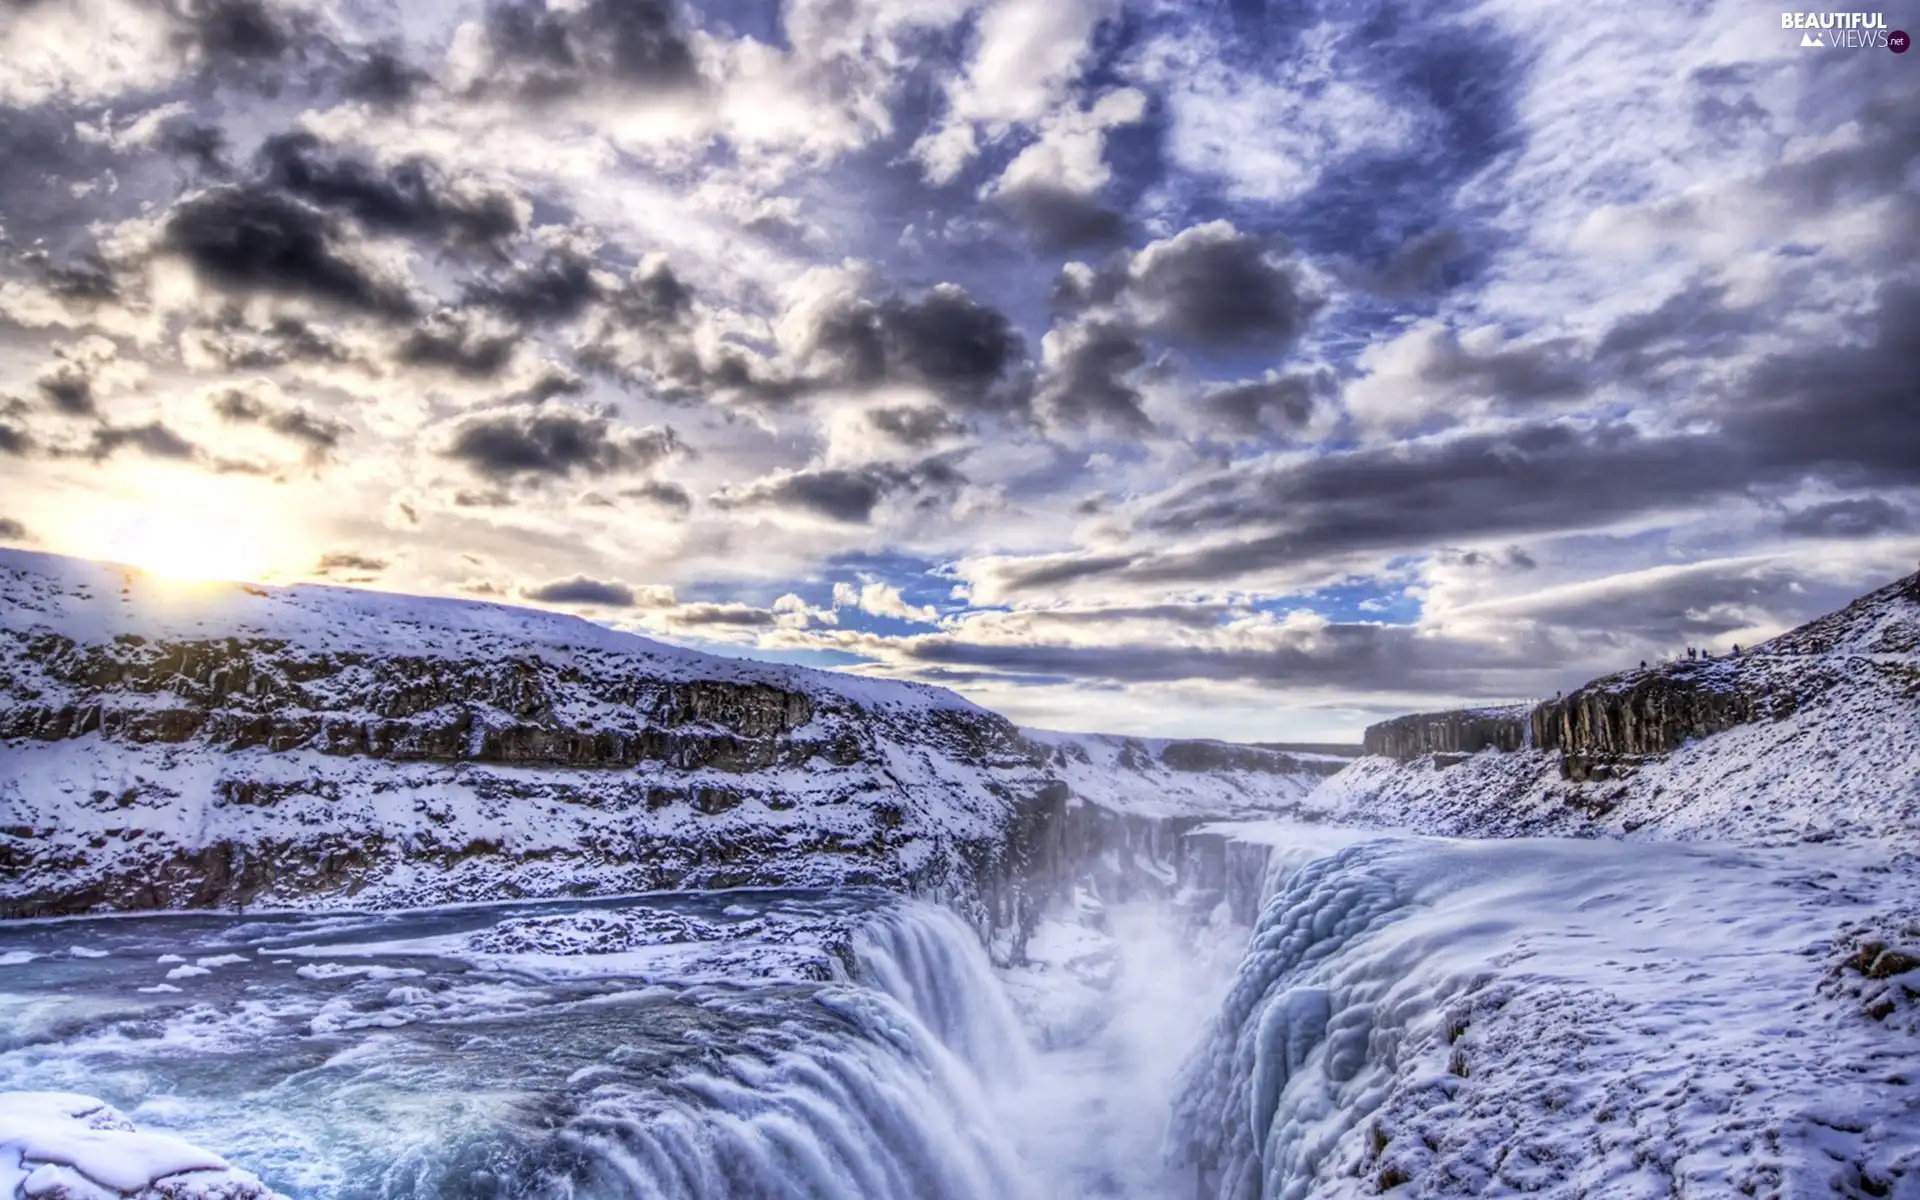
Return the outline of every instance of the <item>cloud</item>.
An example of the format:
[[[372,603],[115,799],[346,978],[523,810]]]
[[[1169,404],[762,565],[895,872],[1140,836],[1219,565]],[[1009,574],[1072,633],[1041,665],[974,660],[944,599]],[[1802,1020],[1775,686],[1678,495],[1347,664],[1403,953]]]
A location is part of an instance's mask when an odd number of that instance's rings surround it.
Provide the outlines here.
[[[347,431],[340,423],[313,413],[297,405],[277,403],[265,399],[251,391],[236,387],[219,390],[209,398],[210,406],[223,421],[235,424],[256,424],[306,447],[312,455],[321,456],[334,449]]]
[[[810,469],[780,472],[747,485],[724,489],[712,498],[721,509],[791,507],[846,524],[867,524],[884,495],[899,483],[892,475],[879,470]]]
[[[544,603],[610,607],[634,607],[638,602],[634,589],[622,583],[596,580],[584,577],[575,577],[570,579],[554,581],[523,591],[523,596],[530,600]]]
[[[921,624],[933,624],[939,620],[938,610],[930,605],[918,606],[910,604],[904,599],[898,587],[879,580],[868,579],[857,590],[852,584],[844,581],[835,583],[833,591],[833,608],[854,608],[873,616]]]
[[[956,407],[972,410],[1003,410],[1020,407],[1026,398],[1013,373],[1025,355],[1021,337],[1004,314],[980,304],[955,284],[940,284],[915,301],[892,295],[878,302],[850,300],[823,308],[805,335],[805,361],[824,383],[863,388],[891,382],[921,385]]]
[[[261,184],[325,210],[347,213],[371,229],[421,236],[450,245],[498,250],[501,243],[521,233],[527,221],[526,203],[503,191],[464,177],[450,177],[427,158],[413,157],[383,168],[328,144],[312,132],[298,131],[270,137],[260,148]]]
[[[1287,260],[1282,247],[1240,231],[1227,221],[1212,221],[1149,244],[1131,258],[1119,283],[1121,302],[1130,308],[1146,330],[1173,341],[1206,348],[1257,343],[1277,355],[1298,338],[1324,301],[1310,291],[1298,270]]]
[[[1789,512],[1781,524],[1783,531],[1796,536],[1822,538],[1859,538],[1909,529],[1913,525],[1910,514],[1881,497],[1862,497],[1817,504]]]
[[[679,484],[665,481],[651,480],[636,487],[622,490],[621,495],[642,500],[679,517],[684,517],[690,513],[693,506],[693,500],[686,488]]]
[[[0,518],[0,540],[15,542],[24,542],[33,540],[24,524],[13,518]]]
[[[124,448],[134,449],[151,458],[179,461],[189,461],[200,457],[200,448],[159,421],[152,421],[136,426],[101,425],[91,432],[89,455],[96,461],[105,460]]]
[[[1406,428],[1432,423],[1449,426],[1492,412],[1524,411],[1544,405],[1585,399],[1590,385],[1587,362],[1566,340],[1552,339],[1527,343],[1510,342],[1499,328],[1484,326],[1462,334],[1436,321],[1419,322],[1395,339],[1373,343],[1358,359],[1365,374],[1346,388],[1345,398],[1350,411],[1364,422],[1381,427]]]
[[[405,279],[357,252],[344,229],[317,209],[257,185],[217,187],[175,206],[164,226],[163,245],[186,260],[210,283],[237,290],[305,296],[380,316],[410,316],[416,308]]]
[[[1377,268],[1360,270],[1354,277],[1358,285],[1384,298],[1397,300],[1409,298],[1438,288],[1445,268],[1464,256],[1466,249],[1465,240],[1457,229],[1441,227],[1408,238]]]
[[[542,0],[497,0],[489,6],[484,23],[466,35],[477,61],[464,73],[468,91],[483,94],[508,90],[534,101],[562,100],[598,87],[670,92],[691,87],[701,82],[700,68],[677,6],[668,0],[590,0],[565,7]]]
[[[1142,406],[1143,396],[1134,379],[1146,362],[1146,347],[1132,327],[1113,321],[1090,319],[1058,326],[1044,335],[1042,347],[1045,370],[1037,405],[1051,428],[1059,430],[1101,425],[1124,432],[1140,432],[1151,426]]]
[[[470,379],[490,379],[500,375],[514,359],[522,340],[519,330],[470,311],[442,309],[430,314],[402,338],[397,349],[398,361],[409,365],[438,367]]]
[[[457,428],[445,454],[485,477],[501,482],[524,477],[564,477],[577,473],[592,476],[621,471],[640,471],[659,463],[681,448],[677,435],[667,426],[638,429],[616,426],[606,418],[559,408],[493,414],[468,419]]]
[[[323,575],[341,571],[369,574],[380,574],[390,565],[387,560],[353,551],[334,551],[324,553],[316,564],[315,570]]]
[[[467,289],[468,302],[498,311],[519,324],[541,324],[572,319],[603,294],[591,261],[579,253],[564,249],[547,251],[537,263],[521,266],[503,278],[475,283]],[[648,317],[671,313],[686,300],[684,294],[669,293],[664,304],[653,298],[672,286],[670,272],[663,278],[652,281],[653,296],[646,296],[649,280],[635,280],[621,298],[627,303],[645,305]]]
[[[1338,384],[1331,370],[1321,370],[1283,374],[1271,371],[1265,378],[1228,384],[1208,389],[1200,399],[1200,408],[1215,428],[1239,437],[1281,436],[1303,429],[1323,405],[1338,393]]]

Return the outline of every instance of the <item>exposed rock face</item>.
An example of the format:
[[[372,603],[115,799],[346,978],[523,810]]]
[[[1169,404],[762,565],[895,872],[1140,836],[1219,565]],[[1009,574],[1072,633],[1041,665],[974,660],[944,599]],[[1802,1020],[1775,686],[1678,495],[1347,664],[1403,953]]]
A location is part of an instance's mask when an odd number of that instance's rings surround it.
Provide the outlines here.
[[[1571,780],[1604,779],[1630,770],[1649,756],[1666,753],[1685,743],[1761,717],[1786,715],[1796,703],[1795,692],[1772,690],[1761,672],[1742,670],[1736,660],[1680,662],[1600,679],[1533,709],[1529,721],[1535,746],[1561,752],[1562,775]]]
[[[1477,755],[1464,752],[1481,730],[1481,711],[1400,718],[1368,729],[1366,757],[1320,788],[1303,806],[1328,819],[1478,836],[1616,833],[1790,841],[1920,837],[1920,574],[1875,591],[1844,608],[1736,656],[1674,661],[1604,677],[1527,712],[1525,740],[1488,730]]]
[[[1504,751],[1518,750],[1526,742],[1527,730],[1525,707],[1471,709],[1409,715],[1369,726],[1363,736],[1364,753],[1408,761],[1430,754],[1467,755],[1489,748]]]
[[[1065,763],[1101,783],[1100,803],[1122,810],[1142,794],[1191,816],[1265,811],[1308,790],[1329,765],[1304,756],[1216,743],[1143,742],[1024,734],[1001,717],[936,689],[699,655],[546,613],[319,588],[214,587],[181,596],[132,572],[46,556],[0,551],[0,918],[122,909],[340,905],[393,907],[495,898],[624,893],[667,888],[880,885],[940,898],[971,917],[1003,955],[1016,956],[1042,905],[1068,885],[1089,845],[1067,818],[1086,801]]]

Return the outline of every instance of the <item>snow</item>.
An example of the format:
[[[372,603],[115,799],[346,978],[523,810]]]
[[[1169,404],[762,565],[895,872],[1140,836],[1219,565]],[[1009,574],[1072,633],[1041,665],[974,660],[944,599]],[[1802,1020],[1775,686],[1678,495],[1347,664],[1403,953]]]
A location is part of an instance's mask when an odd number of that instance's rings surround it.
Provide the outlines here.
[[[1416,1197],[1520,1192],[1613,1197],[1864,1194],[1920,1169],[1920,1037],[1824,987],[1845,929],[1902,907],[1917,879],[1871,849],[1765,849],[1535,840],[1469,841],[1393,838],[1362,841],[1283,873],[1183,1097],[1179,1144],[1222,1179],[1259,1178],[1269,1198],[1365,1196],[1400,1182]]]
[[[1405,763],[1381,757],[1363,758],[1320,785],[1299,805],[1302,815],[1333,822],[1465,836],[1554,835],[1703,840],[1769,845],[1831,842],[1889,844],[1920,853],[1920,576],[1897,583],[1735,658],[1671,664],[1598,680],[1589,688],[1624,689],[1657,670],[1686,676],[1696,688],[1747,691],[1778,710],[1629,766],[1627,778],[1575,783],[1562,778],[1560,753],[1546,750],[1482,751],[1452,765],[1428,757]]]
[[[272,1196],[254,1176],[231,1167],[224,1158],[170,1135],[139,1131],[116,1110],[91,1096],[57,1092],[0,1092],[0,1197],[61,1197],[65,1200],[105,1200],[166,1185],[168,1200],[247,1200]]]
[[[211,975],[212,971],[208,968],[189,965],[182,965],[173,968],[166,973],[166,978],[170,980],[176,980]]]
[[[730,658],[672,646],[569,615],[475,601],[402,595],[312,584],[285,586],[170,581],[127,566],[0,547],[0,630],[23,634],[51,632],[88,646],[130,635],[153,640],[188,640],[229,637],[281,641],[307,654],[370,654],[459,660],[535,655],[560,665],[611,657],[632,662],[655,678],[761,683],[787,690],[831,694],[863,707],[985,711],[949,691],[924,685],[873,680],[837,672]]]

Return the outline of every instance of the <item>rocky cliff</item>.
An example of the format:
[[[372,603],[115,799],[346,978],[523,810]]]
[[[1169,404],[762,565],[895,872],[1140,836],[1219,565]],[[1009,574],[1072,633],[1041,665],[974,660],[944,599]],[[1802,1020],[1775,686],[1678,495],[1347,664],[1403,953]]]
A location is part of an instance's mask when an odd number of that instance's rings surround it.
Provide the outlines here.
[[[1396,718],[1366,728],[1363,740],[1364,753],[1406,761],[1426,755],[1462,756],[1490,748],[1506,752],[1521,748],[1527,738],[1527,710],[1523,707],[1500,707],[1417,714]]]
[[[177,586],[100,564],[6,551],[0,570],[0,917],[168,907],[400,906],[497,897],[604,894],[665,888],[877,884],[948,899],[1014,954],[1034,912],[1092,853],[1078,809],[1092,802],[1122,813],[1145,801],[1158,819],[1267,812],[1304,795],[1331,766],[1318,758],[1246,747],[1025,733],[998,716],[937,689],[701,655],[550,613],[317,587]],[[1076,771],[1097,759],[1110,774],[1090,797]]]
[[[1844,608],[1736,656],[1669,662],[1603,677],[1527,711],[1475,710],[1401,718],[1369,728],[1365,743],[1369,755],[1317,791],[1302,807],[1327,817],[1466,834],[1638,833],[1776,840],[1884,837],[1920,842],[1920,578],[1920,573],[1875,591]]]

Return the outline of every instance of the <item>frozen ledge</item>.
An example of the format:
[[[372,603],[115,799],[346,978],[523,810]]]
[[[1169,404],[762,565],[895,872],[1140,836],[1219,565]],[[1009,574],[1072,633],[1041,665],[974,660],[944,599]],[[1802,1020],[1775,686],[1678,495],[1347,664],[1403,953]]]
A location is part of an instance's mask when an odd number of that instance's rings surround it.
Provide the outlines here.
[[[80,1094],[52,1092],[0,1092],[0,1200],[162,1200],[284,1200],[249,1172],[235,1168],[222,1157],[171,1135],[139,1131],[122,1113],[98,1099]]]

